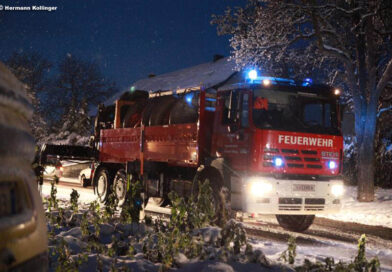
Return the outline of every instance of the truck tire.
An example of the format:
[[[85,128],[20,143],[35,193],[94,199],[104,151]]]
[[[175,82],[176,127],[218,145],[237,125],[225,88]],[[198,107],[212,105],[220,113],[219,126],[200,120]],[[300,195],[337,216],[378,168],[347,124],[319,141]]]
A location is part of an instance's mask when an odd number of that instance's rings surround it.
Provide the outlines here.
[[[121,169],[117,171],[117,172],[114,179],[113,188],[115,194],[118,201],[118,206],[120,206],[121,207],[124,203],[126,199],[127,191],[127,180],[126,173],[124,169]]]
[[[223,181],[219,171],[213,168],[210,168],[197,173],[193,182],[192,189],[192,195],[197,197],[199,188],[198,187],[199,181],[202,183],[208,181],[211,187],[212,191],[212,197],[211,201],[213,204],[215,211],[215,218],[213,219],[214,223],[222,227],[229,218],[231,214],[230,204],[230,200],[227,188],[223,186]]]
[[[293,231],[296,232],[303,232],[309,228],[313,222],[315,217],[314,215],[276,215],[277,220],[280,226],[287,230]]]
[[[98,173],[97,176],[96,181],[97,179],[96,186],[96,190],[98,197],[99,202],[102,204],[106,204],[108,197],[111,192],[111,188],[112,180],[110,172],[105,168],[101,168]]]

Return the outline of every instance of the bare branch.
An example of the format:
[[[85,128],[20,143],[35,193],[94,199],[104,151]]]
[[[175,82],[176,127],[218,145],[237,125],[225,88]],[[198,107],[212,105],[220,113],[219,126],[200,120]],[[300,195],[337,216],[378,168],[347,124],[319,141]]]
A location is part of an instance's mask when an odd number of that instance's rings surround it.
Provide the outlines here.
[[[348,10],[341,7],[337,5],[332,4],[318,5],[313,5],[295,4],[287,4],[287,6],[295,7],[296,8],[300,7],[304,9],[315,9],[324,10],[330,8],[334,9],[348,15],[351,15],[358,12],[362,10],[362,7],[358,7]]]
[[[391,80],[392,76],[392,58],[388,63],[388,64],[382,76],[377,85],[376,89],[376,93],[378,96],[379,97],[381,93],[387,85],[390,80]]]
[[[377,114],[377,118],[378,118],[382,115],[381,114],[387,111],[392,110],[392,106],[388,106],[390,107],[382,108],[380,109]]]

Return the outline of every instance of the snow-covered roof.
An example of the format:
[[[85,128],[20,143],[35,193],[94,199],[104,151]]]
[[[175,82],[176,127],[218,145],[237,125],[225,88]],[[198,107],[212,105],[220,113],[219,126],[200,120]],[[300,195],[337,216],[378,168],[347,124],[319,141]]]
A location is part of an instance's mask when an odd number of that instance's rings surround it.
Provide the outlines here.
[[[234,69],[235,63],[227,58],[223,58],[214,62],[210,62],[191,67],[149,78],[139,80],[132,85],[138,90],[154,91],[163,90],[173,90],[189,88],[202,86],[208,88],[220,84],[226,80],[235,72]]]
[[[214,61],[187,68],[164,74],[139,80],[134,83],[126,90],[117,93],[105,102],[106,105],[112,104],[116,100],[125,92],[130,90],[131,86],[138,90],[142,90],[152,92],[170,90],[175,90],[199,87],[209,88],[223,83],[235,73],[235,63],[227,58],[223,58],[216,61]]]

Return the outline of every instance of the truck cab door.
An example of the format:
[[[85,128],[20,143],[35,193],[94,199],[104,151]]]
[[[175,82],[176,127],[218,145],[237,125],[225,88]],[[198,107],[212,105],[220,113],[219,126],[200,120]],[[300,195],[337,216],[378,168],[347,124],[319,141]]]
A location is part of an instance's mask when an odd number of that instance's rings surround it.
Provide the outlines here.
[[[216,132],[214,136],[214,142],[216,154],[218,157],[222,157],[230,163],[232,169],[239,171],[247,170],[249,164],[251,141],[252,138],[249,123],[249,111],[250,91],[242,90],[233,90],[229,91],[223,91],[218,94],[218,113],[215,121]]]

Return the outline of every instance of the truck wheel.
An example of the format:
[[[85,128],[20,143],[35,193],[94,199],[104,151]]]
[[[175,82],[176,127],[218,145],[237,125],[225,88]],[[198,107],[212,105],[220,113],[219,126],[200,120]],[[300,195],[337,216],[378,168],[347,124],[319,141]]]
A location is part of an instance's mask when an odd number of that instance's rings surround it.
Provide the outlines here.
[[[302,232],[306,230],[310,227],[314,220],[315,216],[313,215],[276,215],[277,220],[280,226],[287,230],[293,231],[296,232]]]
[[[115,176],[114,180],[114,184],[113,189],[118,201],[118,206],[122,206],[124,203],[126,199],[127,189],[127,179],[126,174],[124,169],[120,169],[122,170],[118,170]]]
[[[211,202],[214,206],[215,214],[214,223],[222,227],[230,217],[231,213],[230,204],[230,200],[227,188],[222,185],[223,183],[222,179],[218,171],[212,170],[207,170],[197,174],[194,180],[192,188],[192,195],[197,196],[199,188],[198,184],[200,180],[202,184],[207,181],[208,181],[211,187],[212,191],[212,197]]]
[[[111,176],[109,172],[106,168],[102,168],[99,172],[97,177],[96,190],[98,197],[98,199],[101,204],[105,204],[111,191],[110,184],[111,186],[112,180]]]

